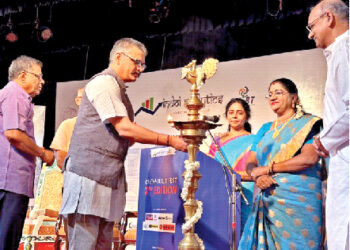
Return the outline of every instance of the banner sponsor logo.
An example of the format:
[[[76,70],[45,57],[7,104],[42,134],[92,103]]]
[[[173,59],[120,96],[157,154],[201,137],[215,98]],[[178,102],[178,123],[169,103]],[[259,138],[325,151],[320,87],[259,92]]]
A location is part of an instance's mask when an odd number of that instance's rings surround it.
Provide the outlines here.
[[[146,231],[164,232],[171,233],[175,233],[176,228],[176,224],[172,222],[173,220],[173,214],[169,213],[146,213],[145,216],[145,220],[143,223],[143,230]]]
[[[173,219],[173,214],[171,213],[146,213],[145,216],[146,220],[151,220],[155,222],[170,223],[172,223]]]
[[[159,224],[153,223],[147,222],[149,221],[144,221],[143,224],[143,230],[146,231],[159,231]]]
[[[146,220],[153,220],[153,214],[147,213],[146,212],[145,219]]]
[[[141,106],[135,113],[135,117],[142,111],[151,115],[154,115],[157,111],[162,105],[162,102],[158,103],[156,107],[154,109],[154,97],[152,97],[143,102],[142,102]]]
[[[176,226],[175,223],[170,223],[172,224],[160,224],[159,228],[161,232],[175,233]]]
[[[245,87],[244,87],[239,90],[239,94],[243,100],[244,99],[248,104],[253,104],[255,97],[255,96],[248,95],[249,89],[246,85]]]

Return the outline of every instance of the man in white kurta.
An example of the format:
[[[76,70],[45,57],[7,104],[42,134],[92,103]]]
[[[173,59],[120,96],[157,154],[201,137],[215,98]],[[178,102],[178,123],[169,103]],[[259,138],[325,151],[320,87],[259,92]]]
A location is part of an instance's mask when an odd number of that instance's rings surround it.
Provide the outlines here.
[[[60,213],[68,218],[68,228],[69,248],[74,250],[101,249],[111,249],[114,222],[119,222],[125,207],[125,198],[126,186],[124,162],[129,146],[134,142],[171,146],[178,150],[186,151],[187,145],[182,138],[158,133],[144,128],[133,122],[134,114],[131,103],[126,93],[125,82],[135,82],[140,75],[145,69],[145,58],[147,54],[147,50],[143,44],[131,38],[122,38],[115,43],[110,53],[110,62],[108,68],[91,78],[85,88],[82,99],[68,152],[63,165],[64,173],[64,189]]]
[[[310,14],[308,22],[309,38],[314,40],[317,47],[324,49],[324,54],[327,61],[327,78],[325,88],[323,122],[324,120],[324,128],[319,138],[315,138],[314,147],[321,157],[330,157],[329,171],[327,185],[326,216],[327,244],[329,250],[338,250],[349,249],[349,39],[348,8],[341,0],[326,0],[321,2],[313,8]]]

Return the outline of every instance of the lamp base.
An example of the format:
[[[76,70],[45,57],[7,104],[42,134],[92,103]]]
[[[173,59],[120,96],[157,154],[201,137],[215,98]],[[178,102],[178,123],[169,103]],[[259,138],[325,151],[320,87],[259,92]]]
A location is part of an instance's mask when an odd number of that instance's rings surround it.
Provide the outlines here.
[[[201,250],[200,245],[196,238],[195,233],[189,232],[188,232],[184,234],[184,238],[179,242],[178,249],[181,250]]]

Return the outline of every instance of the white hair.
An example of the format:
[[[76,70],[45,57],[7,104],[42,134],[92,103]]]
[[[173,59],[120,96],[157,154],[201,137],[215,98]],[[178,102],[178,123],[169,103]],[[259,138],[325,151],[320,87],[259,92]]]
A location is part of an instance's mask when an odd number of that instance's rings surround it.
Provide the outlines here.
[[[10,66],[9,67],[8,72],[8,76],[9,82],[17,77],[18,77],[21,72],[31,70],[31,69],[33,65],[37,65],[41,67],[43,66],[42,62],[34,58],[28,56],[22,55],[12,61]]]
[[[115,42],[112,49],[110,53],[109,62],[111,64],[115,58],[116,54],[121,52],[125,52],[125,53],[132,47],[136,47],[140,49],[144,54],[146,56],[148,52],[144,44],[132,38],[122,38]]]
[[[340,19],[341,20],[349,22],[349,7],[341,0],[323,0],[319,2],[321,13],[326,13],[324,12],[328,11],[332,12],[335,15],[339,17]]]

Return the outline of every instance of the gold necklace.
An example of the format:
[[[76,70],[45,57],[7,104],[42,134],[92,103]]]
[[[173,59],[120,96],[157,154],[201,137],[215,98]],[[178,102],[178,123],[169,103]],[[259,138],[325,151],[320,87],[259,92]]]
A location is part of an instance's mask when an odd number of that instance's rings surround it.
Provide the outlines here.
[[[274,123],[274,132],[272,136],[273,138],[274,139],[279,136],[280,133],[285,127],[289,122],[295,115],[296,114],[292,115],[285,123],[284,121],[283,127],[282,125],[280,129],[277,129],[277,119]]]

